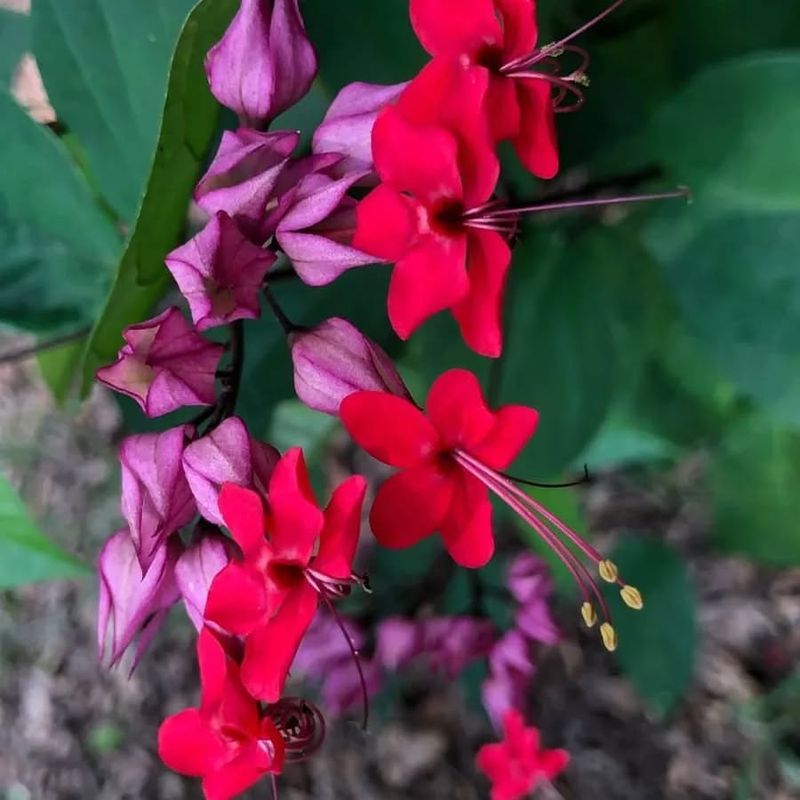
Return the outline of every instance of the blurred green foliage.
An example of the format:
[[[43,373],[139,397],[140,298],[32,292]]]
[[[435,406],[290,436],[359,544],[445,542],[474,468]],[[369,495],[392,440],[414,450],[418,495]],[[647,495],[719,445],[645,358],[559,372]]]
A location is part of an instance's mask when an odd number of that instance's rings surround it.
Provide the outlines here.
[[[521,402],[542,410],[541,429],[514,469],[541,480],[589,461],[603,466],[671,460],[700,447],[709,453],[719,546],[776,564],[800,562],[795,490],[800,436],[800,106],[800,4],[774,0],[632,0],[580,41],[593,56],[586,108],[559,118],[563,174],[552,186],[535,181],[507,157],[503,188],[517,197],[540,197],[578,189],[607,194],[688,184],[695,203],[541,216],[526,227],[515,255],[507,309],[507,343],[503,359],[493,364],[466,351],[449,319],[434,318],[405,346],[392,335],[384,313],[387,269],[355,270],[330,287],[315,290],[288,280],[274,289],[291,318],[305,325],[335,314],[348,317],[397,356],[413,390],[421,396],[440,371],[461,364],[478,373],[493,400]],[[61,400],[81,368],[85,383],[118,349],[122,327],[147,315],[169,286],[162,258],[182,236],[192,186],[219,131],[218,111],[203,80],[202,58],[235,9],[235,0],[202,0],[185,25],[190,0],[34,0],[31,18],[0,12],[0,219],[0,324],[44,338],[94,325],[88,348],[64,347],[40,359],[42,371]],[[338,89],[350,81],[392,82],[409,79],[425,59],[407,21],[407,0],[304,0],[303,11],[322,61],[320,78],[311,95],[280,122],[308,133]],[[651,624],[625,623],[624,648],[652,648],[647,676],[622,649],[621,662],[658,710],[668,711],[688,679],[692,663],[669,660],[692,639],[691,592],[679,561],[644,542],[628,557],[656,588]],[[318,448],[331,428],[294,405],[288,355],[281,329],[267,316],[246,326],[246,362],[240,409],[255,433]],[[61,125],[56,132],[33,122],[4,90],[19,56],[31,43]],[[600,10],[597,0],[539,2],[543,42],[567,32]],[[574,498],[565,492],[560,511],[580,522]]]

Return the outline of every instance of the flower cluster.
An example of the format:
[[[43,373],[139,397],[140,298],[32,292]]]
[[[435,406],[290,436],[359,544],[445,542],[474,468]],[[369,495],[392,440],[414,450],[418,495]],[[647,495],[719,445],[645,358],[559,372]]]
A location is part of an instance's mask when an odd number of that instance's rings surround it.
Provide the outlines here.
[[[534,175],[549,179],[559,170],[554,115],[580,105],[588,60],[571,42],[584,28],[552,45],[538,46],[534,0],[410,0],[411,24],[432,59],[413,80],[394,86],[351,83],[334,99],[307,152],[298,152],[299,132],[269,129],[277,116],[303,98],[315,78],[318,61],[295,0],[243,0],[226,34],[208,54],[206,68],[213,96],[238,115],[239,128],[224,132],[216,155],[196,187],[195,200],[207,216],[203,230],[165,257],[192,321],[176,306],[126,330],[117,362],[97,372],[102,383],[134,399],[149,418],[190,406],[200,407],[194,420],[162,432],[127,437],[121,446],[123,528],[112,536],[100,555],[99,649],[115,665],[131,647],[135,666],[173,605],[181,601],[197,631],[201,704],[166,719],[159,733],[159,753],[168,767],[201,778],[208,800],[228,799],[318,747],[325,731],[321,713],[307,700],[284,696],[289,671],[323,677],[328,704],[341,710],[378,689],[382,674],[423,656],[432,667],[453,677],[473,658],[490,657],[483,699],[494,722],[504,721],[509,743],[482,750],[478,764],[496,780],[495,798],[518,797],[565,766],[564,754],[542,752],[516,713],[533,673],[530,645],[559,640],[547,607],[550,586],[533,558],[520,557],[507,582],[518,605],[514,628],[504,634],[474,618],[387,619],[378,626],[375,658],[359,661],[364,635],[336,612],[334,601],[367,582],[354,571],[367,481],[357,474],[340,483],[323,509],[314,496],[301,449],[283,453],[253,437],[235,411],[242,374],[245,322],[259,317],[264,300],[287,332],[297,397],[311,408],[339,418],[355,442],[373,457],[398,470],[379,487],[368,514],[372,534],[386,548],[405,548],[437,534],[455,564],[470,569],[485,566],[496,549],[491,496],[502,500],[565,562],[583,594],[583,617],[590,627],[602,616],[601,639],[613,651],[617,638],[592,568],[636,610],[643,598],[600,553],[534,499],[507,470],[537,428],[538,412],[520,404],[491,409],[474,374],[461,369],[448,370],[433,383],[423,407],[415,401],[388,355],[347,320],[333,317],[307,329],[290,323],[269,288],[280,272],[315,287],[380,261],[393,264],[387,312],[396,333],[405,340],[431,315],[449,310],[471,349],[490,358],[501,354],[503,298],[515,231],[523,215],[572,204],[510,206],[496,194],[500,173],[497,143],[510,139],[521,161]],[[579,53],[582,64],[566,75],[560,70],[560,56]],[[203,334],[219,328],[228,333],[211,340]],[[636,197],[583,203],[638,201]]]

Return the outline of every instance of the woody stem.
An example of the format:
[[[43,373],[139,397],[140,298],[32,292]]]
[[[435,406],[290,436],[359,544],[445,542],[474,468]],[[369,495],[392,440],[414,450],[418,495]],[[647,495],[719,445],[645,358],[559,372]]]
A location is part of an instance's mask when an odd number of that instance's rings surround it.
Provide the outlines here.
[[[263,293],[273,315],[279,323],[287,336],[300,329],[293,323],[286,314],[278,302],[268,285],[264,284]]]

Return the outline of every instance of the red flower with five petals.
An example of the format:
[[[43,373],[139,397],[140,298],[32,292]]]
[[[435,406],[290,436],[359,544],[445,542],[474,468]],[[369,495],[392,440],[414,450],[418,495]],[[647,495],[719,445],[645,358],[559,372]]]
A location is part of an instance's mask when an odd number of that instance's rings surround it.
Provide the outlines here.
[[[537,56],[536,46],[538,34],[534,0],[410,0],[412,25],[422,45],[436,59],[451,59],[489,73],[489,86],[486,99],[486,114],[496,140],[511,139],[521,160],[529,171],[542,178],[553,178],[558,171],[559,163],[554,117],[555,109],[549,75],[525,72],[523,64]]]
[[[569,754],[563,749],[541,750],[539,731],[533,727],[526,727],[522,715],[517,711],[511,708],[506,714],[503,721],[505,738],[502,742],[484,745],[478,752],[476,760],[477,766],[492,782],[491,800],[519,800],[527,795],[543,781],[550,781],[565,769],[569,761]]]
[[[303,635],[313,620],[321,594],[326,599],[344,593],[349,585],[359,580],[351,572],[360,530],[361,509],[367,482],[360,476],[352,476],[337,488],[324,512],[317,507],[301,449],[288,450],[276,466],[269,481],[266,506],[257,492],[231,484],[223,485],[219,498],[219,508],[226,525],[242,552],[243,558],[230,564],[217,575],[211,586],[205,611],[205,618],[231,633],[245,638],[241,671],[243,684],[252,695],[273,704],[281,697],[288,672]]]
[[[280,773],[284,764],[285,751],[283,738],[270,718],[262,716],[259,705],[247,692],[241,682],[238,664],[230,658],[214,635],[206,628],[200,634],[197,645],[202,691],[200,707],[185,710],[166,719],[159,730],[158,749],[160,757],[169,768],[181,774],[203,778],[203,790],[206,800],[228,800],[244,791],[266,775]]]
[[[373,159],[382,183],[358,205],[354,246],[383,260],[396,263],[389,290],[388,311],[394,330],[405,340],[427,318],[446,309],[451,310],[468,345],[478,353],[496,358],[502,350],[501,307],[511,254],[505,237],[468,217],[484,208],[494,192],[500,170],[486,122],[484,102],[490,78],[484,70],[469,70],[452,61],[433,61],[407,86],[396,104],[383,109],[373,129]]]
[[[427,399],[427,414],[407,399],[380,392],[358,392],[346,398],[340,408],[341,419],[355,441],[375,458],[402,469],[380,487],[371,510],[370,521],[375,536],[385,546],[395,548],[410,546],[437,531],[441,531],[445,546],[455,561],[466,567],[480,567],[488,562],[494,551],[491,504],[488,495],[489,482],[464,465],[473,462],[485,465],[486,470],[503,470],[510,464],[534,432],[539,414],[531,408],[510,405],[493,412],[487,407],[478,381],[471,372],[456,369],[446,372],[433,384]]]

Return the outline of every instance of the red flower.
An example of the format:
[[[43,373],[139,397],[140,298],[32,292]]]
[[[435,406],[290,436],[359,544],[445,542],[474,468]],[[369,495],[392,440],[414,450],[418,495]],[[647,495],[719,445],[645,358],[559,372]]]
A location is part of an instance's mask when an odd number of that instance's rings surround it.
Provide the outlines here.
[[[471,222],[468,215],[484,209],[496,186],[499,169],[483,106],[489,82],[486,71],[464,69],[455,61],[433,61],[406,88],[395,105],[383,109],[373,129],[373,159],[382,183],[358,205],[354,246],[388,262],[396,262],[389,291],[388,312],[395,331],[405,339],[430,316],[448,308],[452,312],[469,347],[484,355],[499,356],[502,346],[500,311],[511,252],[503,236],[493,230]]]
[[[411,21],[420,42],[435,59],[457,59],[471,68],[489,72],[489,86],[486,101],[486,114],[496,140],[511,139],[521,160],[530,171],[542,178],[553,178],[557,172],[559,164],[554,117],[553,87],[547,75],[527,71],[516,63],[536,56],[537,30],[534,0],[411,0]]]
[[[396,548],[410,546],[437,531],[441,532],[446,548],[455,561],[465,567],[479,567],[488,562],[493,553],[492,511],[486,482],[465,469],[462,457],[472,458],[494,470],[506,469],[536,429],[538,414],[535,410],[520,406],[505,406],[495,413],[488,409],[476,377],[465,370],[451,370],[437,379],[430,391],[427,401],[427,415],[410,401],[392,394],[377,392],[357,392],[343,400],[340,411],[342,421],[357,443],[377,459],[403,469],[380,487],[369,518],[375,535],[384,546]]]
[[[544,750],[540,748],[539,731],[533,727],[525,727],[524,720],[518,711],[511,709],[505,715],[503,723],[505,739],[499,743],[487,744],[480,748],[476,760],[477,766],[492,782],[491,800],[518,800],[526,796],[543,781],[550,781],[565,769],[569,761],[569,755],[564,749]]]
[[[219,507],[225,523],[242,552],[242,561],[233,562],[218,574],[211,587],[205,611],[206,619],[234,634],[245,637],[242,682],[253,696],[270,703],[277,702],[301,639],[315,615],[320,594],[325,600],[344,593],[357,578],[351,571],[360,529],[361,508],[367,484],[361,476],[352,476],[338,487],[324,512],[316,505],[301,449],[295,448],[286,453],[275,467],[269,482],[266,509],[258,493],[232,484],[223,485],[219,498]]]
[[[168,767],[182,774],[202,778],[204,795],[207,800],[227,800],[243,792],[267,774],[281,773],[285,755],[283,738],[270,717],[262,717],[259,705],[242,686],[238,666],[225,652],[222,646],[207,628],[200,633],[197,646],[202,688],[201,707],[185,710],[166,719],[159,730],[158,749],[160,757]]]

